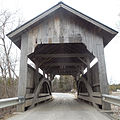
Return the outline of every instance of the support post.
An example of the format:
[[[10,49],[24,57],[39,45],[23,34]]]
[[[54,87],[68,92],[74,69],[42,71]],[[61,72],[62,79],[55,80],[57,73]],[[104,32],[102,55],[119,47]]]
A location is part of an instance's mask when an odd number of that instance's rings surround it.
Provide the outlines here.
[[[18,97],[22,96],[25,97],[26,93],[27,79],[27,70],[28,72],[27,65],[27,61],[28,57],[27,57],[28,43],[28,34],[26,33],[24,33],[21,38],[21,51],[20,66],[19,80],[18,85]],[[20,112],[24,111],[25,107],[24,104],[21,104],[17,106],[17,111],[22,111]]]
[[[84,75],[84,68],[82,64],[81,69],[82,75]]]
[[[34,65],[36,66],[35,73],[35,89],[39,83],[39,69],[37,64]]]
[[[49,74],[50,84],[51,90],[52,92],[52,80],[53,80],[55,75],[51,74]]]
[[[78,82],[80,77],[80,72],[78,72],[75,79],[76,79],[77,92],[77,95],[79,95],[79,86]]]
[[[98,66],[99,74],[100,88],[101,94],[109,94],[108,83],[107,79],[106,68],[104,54],[104,49],[103,42],[102,44],[98,44],[96,45],[97,49]],[[107,102],[102,101],[102,109],[109,110],[110,108],[110,104],[106,103]]]
[[[43,69],[43,75],[45,78],[45,71]]]
[[[86,62],[87,60],[87,76],[88,84],[89,82],[91,86],[91,81],[90,68],[90,60],[87,56]]]
[[[51,92],[52,90],[52,85],[51,80],[52,82],[51,75],[49,74],[47,74],[47,79],[49,80],[50,86]]]

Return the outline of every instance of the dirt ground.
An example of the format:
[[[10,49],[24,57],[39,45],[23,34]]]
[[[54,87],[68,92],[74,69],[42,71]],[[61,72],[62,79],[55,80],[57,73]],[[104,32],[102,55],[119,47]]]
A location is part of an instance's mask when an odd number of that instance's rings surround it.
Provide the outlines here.
[[[16,112],[16,106],[10,106],[12,107],[8,107],[6,108],[0,109],[0,120],[5,120],[5,118],[9,118],[7,117],[12,116],[13,113]]]

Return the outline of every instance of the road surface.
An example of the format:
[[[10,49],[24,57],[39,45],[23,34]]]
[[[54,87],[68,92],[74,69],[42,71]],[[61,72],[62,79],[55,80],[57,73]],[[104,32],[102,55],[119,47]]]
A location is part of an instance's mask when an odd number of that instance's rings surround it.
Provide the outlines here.
[[[75,96],[71,94],[65,93],[53,93],[54,100],[53,101],[40,104],[36,107],[23,113],[18,113],[18,114],[13,116],[13,117],[6,119],[9,120],[111,120],[104,115],[91,106],[83,102],[78,102],[75,100]]]

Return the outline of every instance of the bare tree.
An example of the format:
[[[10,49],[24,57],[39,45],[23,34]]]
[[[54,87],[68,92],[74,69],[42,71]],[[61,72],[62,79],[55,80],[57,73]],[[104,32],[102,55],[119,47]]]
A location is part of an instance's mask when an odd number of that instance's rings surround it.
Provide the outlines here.
[[[6,26],[9,20],[11,15],[6,11],[3,11],[0,15],[0,39],[2,40],[2,44],[0,45],[2,45],[4,50],[5,56],[6,62],[5,60],[8,69],[9,77],[11,80],[11,76],[10,63],[9,56],[12,44],[12,42],[11,42],[9,47],[7,51],[6,43],[5,38],[6,40],[6,34],[5,36],[6,32],[5,34]]]
[[[4,80],[5,90],[4,89],[5,93],[5,95],[6,93],[8,98],[9,96],[7,90],[6,82],[7,80],[7,76],[11,82],[12,78],[13,79],[12,75],[16,76],[14,77],[18,79],[18,77],[15,70],[16,65],[18,58],[17,60],[17,56],[16,58],[11,57],[11,56],[12,42],[6,37],[6,33],[7,33],[12,30],[10,29],[14,27],[12,26],[16,26],[16,27],[20,26],[21,22],[20,18],[18,16],[18,18],[16,16],[16,12],[12,14],[8,11],[7,10],[4,10],[0,11],[0,68],[2,79]],[[14,20],[16,19],[16,17],[19,20]]]

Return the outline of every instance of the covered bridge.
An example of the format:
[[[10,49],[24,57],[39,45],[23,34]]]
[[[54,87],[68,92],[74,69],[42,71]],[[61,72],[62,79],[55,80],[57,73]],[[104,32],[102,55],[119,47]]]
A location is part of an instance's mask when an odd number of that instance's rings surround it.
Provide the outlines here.
[[[108,103],[103,102],[101,98],[101,94],[109,94],[108,87],[108,83],[107,79],[105,62],[104,53],[104,48],[113,38],[118,32],[114,30],[91,18],[76,10],[61,2],[34,18],[8,34],[7,35],[15,44],[17,46],[21,49],[20,72],[18,90],[18,96],[24,96],[26,102],[23,104],[18,106],[18,111],[24,111],[26,107],[33,106],[39,101],[39,97],[40,93],[49,93],[51,96],[51,82],[54,78],[55,75],[73,75],[75,79],[77,86],[78,98],[87,101],[91,102],[95,107],[99,107],[103,109],[111,109]],[[27,64],[28,58],[34,62],[36,69],[33,68]],[[99,61],[92,67],[90,67],[90,63],[92,62],[95,57]],[[38,72],[39,68],[44,71],[42,75]],[[87,67],[87,71],[85,74],[84,71]],[[47,78],[45,78],[45,74],[47,74]]]

